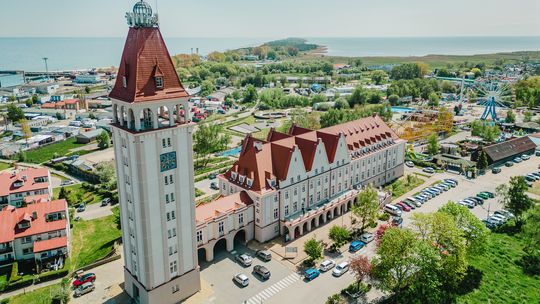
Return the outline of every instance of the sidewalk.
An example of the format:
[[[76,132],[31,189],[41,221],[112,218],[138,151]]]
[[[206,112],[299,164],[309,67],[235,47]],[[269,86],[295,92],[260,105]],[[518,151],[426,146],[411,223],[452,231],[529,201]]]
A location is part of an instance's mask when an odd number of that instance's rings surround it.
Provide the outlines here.
[[[11,291],[3,293],[0,293],[0,300],[1,300],[21,294],[23,294],[34,291],[34,290],[52,285],[56,284],[61,282],[62,278],[58,278],[60,279],[56,279],[36,284],[20,289],[18,289]]]

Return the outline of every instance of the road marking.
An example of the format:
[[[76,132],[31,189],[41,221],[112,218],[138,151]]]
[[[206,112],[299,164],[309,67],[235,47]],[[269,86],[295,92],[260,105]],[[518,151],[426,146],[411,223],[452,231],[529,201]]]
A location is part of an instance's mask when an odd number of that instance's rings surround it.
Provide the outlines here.
[[[295,273],[293,273],[278,281],[247,300],[247,303],[254,304],[258,304],[262,302],[260,301],[266,300],[286,288],[295,283],[303,277]]]

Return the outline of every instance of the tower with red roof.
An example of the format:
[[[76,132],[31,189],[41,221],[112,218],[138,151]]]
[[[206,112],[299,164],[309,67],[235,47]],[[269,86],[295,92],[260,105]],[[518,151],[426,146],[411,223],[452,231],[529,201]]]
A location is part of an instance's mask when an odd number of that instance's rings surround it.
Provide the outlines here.
[[[113,107],[113,133],[121,215],[125,264],[125,291],[139,303],[177,303],[200,290],[200,276],[197,258],[195,237],[195,217],[192,139],[193,126],[189,114],[188,94],[180,81],[160,31],[157,18],[149,4],[142,0],[134,5],[133,11],[126,14],[129,30],[122,55],[115,85],[110,94]]]

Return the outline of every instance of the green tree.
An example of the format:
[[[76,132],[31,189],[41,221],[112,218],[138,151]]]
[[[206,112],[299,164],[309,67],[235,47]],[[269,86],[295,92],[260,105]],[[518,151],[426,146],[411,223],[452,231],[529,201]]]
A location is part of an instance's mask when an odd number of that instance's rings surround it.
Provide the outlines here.
[[[342,246],[348,241],[350,237],[350,233],[349,232],[346,228],[339,226],[336,225],[332,226],[329,232],[329,238],[333,241],[333,245],[336,249]]]
[[[319,103],[327,102],[327,98],[326,95],[322,94],[317,94],[312,97],[312,102],[311,102],[313,105]]]
[[[528,273],[532,275],[540,275],[540,225],[537,223],[540,223],[540,205],[535,205],[535,207],[530,210],[527,215],[523,227],[523,236],[525,237],[526,243],[524,250],[525,254],[522,259],[523,269]]]
[[[368,99],[368,93],[365,89],[360,86],[359,86],[354,89],[354,90],[352,94],[349,98],[349,102],[350,106],[361,105],[363,105],[367,103]]]
[[[231,140],[230,135],[223,132],[223,126],[216,124],[199,124],[197,132],[193,134],[194,140],[194,146],[193,148],[196,153],[198,158],[196,162],[198,167],[205,167],[208,163],[210,154],[223,150],[227,147]]]
[[[334,108],[339,109],[349,109],[349,107],[350,107],[348,102],[345,98],[341,97],[335,100]]]
[[[359,220],[360,224],[360,230],[363,231],[371,223],[376,221],[378,216],[379,208],[379,203],[377,191],[373,187],[369,186],[358,194],[357,199],[357,204],[353,205],[352,210],[352,214]]]
[[[110,145],[110,139],[109,135],[107,131],[102,131],[97,137],[96,139],[98,144],[98,148],[103,150],[104,149],[108,148]]]
[[[439,153],[440,146],[438,141],[438,137],[436,133],[432,133],[428,138],[427,151],[429,155],[434,155]]]
[[[482,150],[479,155],[478,157],[477,164],[477,169],[481,170],[485,170],[488,166],[488,161],[486,153]]]
[[[7,116],[9,120],[13,122],[17,122],[25,118],[23,110],[15,104],[12,103],[7,106]]]
[[[432,107],[436,107],[440,105],[439,104],[440,99],[437,93],[433,92],[434,93],[430,93],[428,99],[428,105]]]
[[[390,77],[395,80],[406,79],[410,79],[419,78],[423,77],[423,71],[422,67],[418,64],[414,63],[405,63],[407,64],[402,64],[393,68],[390,73]]]
[[[58,199],[66,199],[66,201],[69,195],[69,191],[65,189],[66,188],[62,186],[60,189],[58,196]]]
[[[506,115],[505,122],[508,123],[515,123],[516,119],[514,112],[510,109],[507,112],[507,117]]]
[[[399,96],[395,94],[393,94],[388,97],[388,100],[392,106],[394,106],[398,105],[399,101]]]
[[[201,89],[200,96],[206,97],[207,96],[213,93],[215,89],[214,84],[209,80],[204,80],[201,85]]]
[[[526,122],[530,122],[532,120],[533,114],[531,111],[528,110],[524,112],[524,120],[522,121]]]
[[[250,84],[246,88],[243,95],[243,102],[245,103],[249,103],[257,101],[258,95],[257,91],[254,86]]]
[[[86,94],[88,94],[92,91],[91,90],[89,86],[85,86],[84,90]]]
[[[526,193],[528,191],[528,187],[524,177],[522,176],[515,176],[510,178],[509,186],[503,185],[497,186],[497,191],[499,194],[500,200],[508,210],[512,212],[516,217],[517,222],[520,226],[523,222],[523,217],[526,212],[533,206],[533,202]]]
[[[96,167],[96,173],[98,177],[99,181],[105,188],[109,190],[113,190],[116,189],[117,185],[116,174],[115,167],[112,161],[108,161],[110,162],[100,162]]]
[[[312,262],[322,257],[322,250],[323,252],[322,244],[318,241],[316,239],[312,238],[313,239],[310,239],[304,243],[304,251]]]
[[[372,72],[371,77],[372,81],[377,85],[379,85],[383,83],[387,76],[386,72],[385,72],[381,70],[376,70]]]

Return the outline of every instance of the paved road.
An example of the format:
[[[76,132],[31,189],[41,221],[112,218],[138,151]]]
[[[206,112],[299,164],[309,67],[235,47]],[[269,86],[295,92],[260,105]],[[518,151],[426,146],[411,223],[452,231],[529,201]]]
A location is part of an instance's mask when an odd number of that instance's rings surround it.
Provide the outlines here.
[[[101,203],[98,202],[98,203],[87,205],[86,210],[83,212],[78,212],[77,211],[76,216],[80,216],[82,219],[86,220],[90,220],[98,218],[107,216],[113,214],[111,210],[114,206],[108,205],[103,207],[102,208]]]

